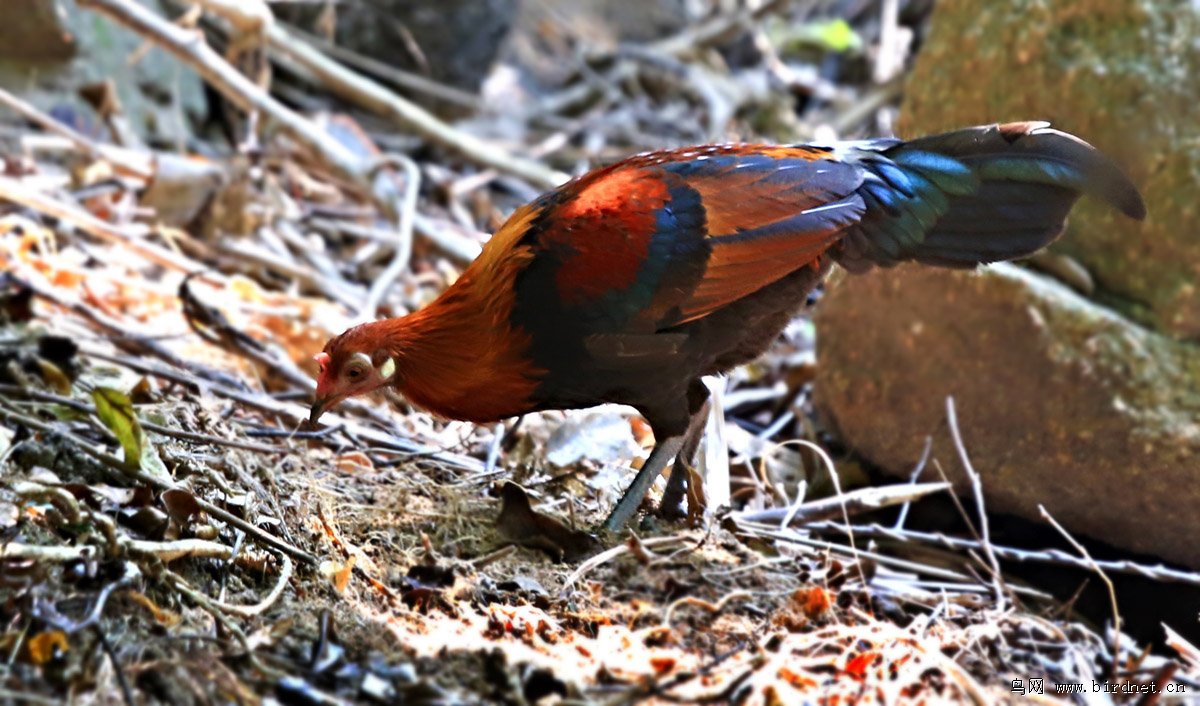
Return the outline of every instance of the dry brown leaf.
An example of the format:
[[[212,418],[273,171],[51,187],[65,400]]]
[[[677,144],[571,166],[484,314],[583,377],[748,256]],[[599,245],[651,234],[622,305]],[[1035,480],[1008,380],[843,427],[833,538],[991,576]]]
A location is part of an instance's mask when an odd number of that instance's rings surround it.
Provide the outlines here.
[[[195,495],[188,491],[179,489],[170,489],[163,492],[160,498],[169,516],[173,520],[181,525],[186,525],[192,518],[201,514],[202,508]]]
[[[502,487],[502,508],[496,526],[502,538],[511,543],[544,551],[555,561],[574,561],[582,558],[594,550],[597,540],[587,532],[573,529],[553,517],[535,512],[532,508],[525,490],[516,483],[508,482]]]

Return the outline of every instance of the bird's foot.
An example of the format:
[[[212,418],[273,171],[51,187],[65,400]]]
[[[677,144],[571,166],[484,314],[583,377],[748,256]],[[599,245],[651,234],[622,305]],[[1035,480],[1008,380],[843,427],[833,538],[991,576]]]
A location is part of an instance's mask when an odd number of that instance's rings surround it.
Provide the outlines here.
[[[662,441],[657,444],[618,503],[601,527],[609,531],[618,531],[624,528],[634,516],[639,508],[649,488],[658,477],[671,459],[676,455],[683,443],[683,436],[676,436]]]

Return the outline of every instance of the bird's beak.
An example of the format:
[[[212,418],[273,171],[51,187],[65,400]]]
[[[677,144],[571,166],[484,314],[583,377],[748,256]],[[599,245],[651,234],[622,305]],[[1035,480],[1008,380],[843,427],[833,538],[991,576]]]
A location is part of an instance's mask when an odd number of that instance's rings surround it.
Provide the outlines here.
[[[323,413],[337,401],[334,395],[327,394],[322,395],[323,389],[327,386],[326,370],[331,361],[331,356],[323,351],[313,357],[319,368],[320,372],[317,383],[316,396],[310,410],[309,425],[315,425]]]
[[[326,398],[317,398],[312,405],[310,410],[309,423],[311,425],[315,425],[326,409],[328,408],[330,400]]]

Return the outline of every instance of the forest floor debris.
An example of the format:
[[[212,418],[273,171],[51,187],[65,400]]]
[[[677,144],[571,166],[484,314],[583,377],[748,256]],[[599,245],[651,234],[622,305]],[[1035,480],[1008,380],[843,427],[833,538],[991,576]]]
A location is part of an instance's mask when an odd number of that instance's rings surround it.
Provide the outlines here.
[[[573,80],[524,108],[521,145],[507,146],[441,121],[359,73],[342,54],[323,54],[275,23],[262,31],[270,58],[306,67],[345,112],[311,116],[279,101],[291,83],[251,80],[206,46],[198,28],[179,26],[128,0],[82,0],[179,55],[231,103],[283,128],[260,135],[252,118],[226,126],[241,139],[220,158],[193,157],[200,169],[171,171],[148,151],[79,135],[9,93],[0,194],[0,696],[19,701],[246,703],[587,703],[999,702],[1037,696],[1052,704],[1084,698],[1054,690],[1056,684],[1106,685],[1112,698],[1149,704],[1200,687],[1200,651],[1172,630],[1169,657],[1153,653],[1120,632],[1061,617],[1069,609],[1040,589],[1001,577],[994,556],[1142,573],[1163,581],[1199,582],[1188,572],[993,545],[987,536],[949,537],[876,521],[870,512],[946,492],[944,483],[867,488],[796,440],[818,438],[808,399],[813,364],[811,327],[799,320],[768,358],[734,375],[725,411],[749,423],[728,431],[736,511],[718,511],[704,527],[648,523],[623,537],[595,537],[588,532],[626,483],[626,457],[649,444],[645,425],[625,412],[548,414],[492,429],[436,420],[393,399],[344,404],[322,429],[307,429],[313,355],[329,336],[360,319],[415,310],[448,285],[509,208],[581,166],[631,151],[755,132],[754,121],[781,108],[752,93],[722,91],[734,71],[786,83],[788,124],[796,137],[884,128],[899,84],[859,56],[861,80],[817,89],[796,54],[778,47],[758,23],[774,12],[802,24],[808,16],[784,3],[710,15],[653,44],[577,52]],[[378,116],[397,121],[421,141],[405,156],[382,150]],[[865,46],[895,43],[895,15],[847,24]],[[757,58],[733,67],[714,47],[733,35],[749,37]],[[904,544],[949,550],[927,561],[894,550]],[[182,220],[164,218],[165,204],[197,203]],[[603,422],[605,445],[562,437],[593,432]],[[1044,679],[1044,695],[1013,690],[1033,678]]]

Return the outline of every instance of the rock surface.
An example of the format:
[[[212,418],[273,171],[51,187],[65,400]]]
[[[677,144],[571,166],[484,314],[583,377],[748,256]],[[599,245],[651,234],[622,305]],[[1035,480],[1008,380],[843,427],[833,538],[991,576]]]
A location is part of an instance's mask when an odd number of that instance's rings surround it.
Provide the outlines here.
[[[488,73],[510,31],[518,10],[519,0],[373,0],[342,3],[336,7],[334,36],[337,44],[402,69],[426,75],[435,80],[472,92],[477,91]],[[321,24],[326,6],[289,6],[277,5],[273,8],[279,18],[308,27]]]
[[[64,23],[66,18],[57,3],[49,0],[7,0],[5,4],[5,22],[0,23],[0,59],[15,59],[23,61],[68,61],[77,51],[76,39],[65,28]]]
[[[935,456],[959,487],[969,493],[945,423],[947,396],[954,396],[962,436],[976,470],[982,475],[987,508],[1037,519],[1039,503],[1069,529],[1121,546],[1199,567],[1200,487],[1195,481],[1200,462],[1200,350],[1139,326],[1046,278],[1011,265],[995,265],[976,274],[911,266],[842,278],[817,307],[819,400],[848,445],[883,467],[904,474],[916,465],[927,434],[935,437]]]
[[[1126,165],[1144,194],[1151,216],[1140,225],[1085,199],[1073,211],[1067,235],[1053,246],[1082,262],[1098,286],[1089,300],[1043,276],[1011,266],[996,266],[979,274],[904,267],[834,283],[818,310],[818,403],[852,448],[891,473],[907,476],[919,456],[926,435],[935,434],[943,468],[960,469],[946,430],[945,398],[954,395],[964,441],[984,484],[987,507],[1039,521],[1039,502],[1071,531],[1200,568],[1197,474],[1200,470],[1200,311],[1196,184],[1200,179],[1200,102],[1200,7],[1162,0],[1015,0],[1006,4],[946,0],[935,9],[932,27],[907,88],[900,133],[914,136],[972,124],[1043,118],[1090,141]]]
[[[1093,143],[1125,165],[1145,197],[1150,216],[1143,224],[1125,220],[1100,204],[1083,202],[1072,213],[1070,230],[1058,247],[1083,262],[1098,282],[1100,299],[1128,316],[1184,339],[1200,340],[1200,239],[1196,233],[1200,217],[1200,100],[1200,5],[1164,0],[1020,0],[990,3],[951,0],[937,4],[929,36],[907,84],[899,134],[916,136],[968,125],[1042,118]]]
[[[109,139],[91,108],[78,95],[79,88],[111,78],[125,116],[136,132],[143,138],[164,147],[181,146],[191,133],[189,119],[203,115],[207,108],[202,84],[197,75],[161,50],[153,47],[131,63],[130,58],[143,44],[142,39],[95,12],[81,9],[71,0],[12,0],[12,11],[5,0],[6,17],[16,18],[0,30],[0,34],[0,84],[42,109],[94,136]],[[157,11],[164,11],[159,1],[147,3]],[[32,54],[27,51],[31,45],[39,49]]]

